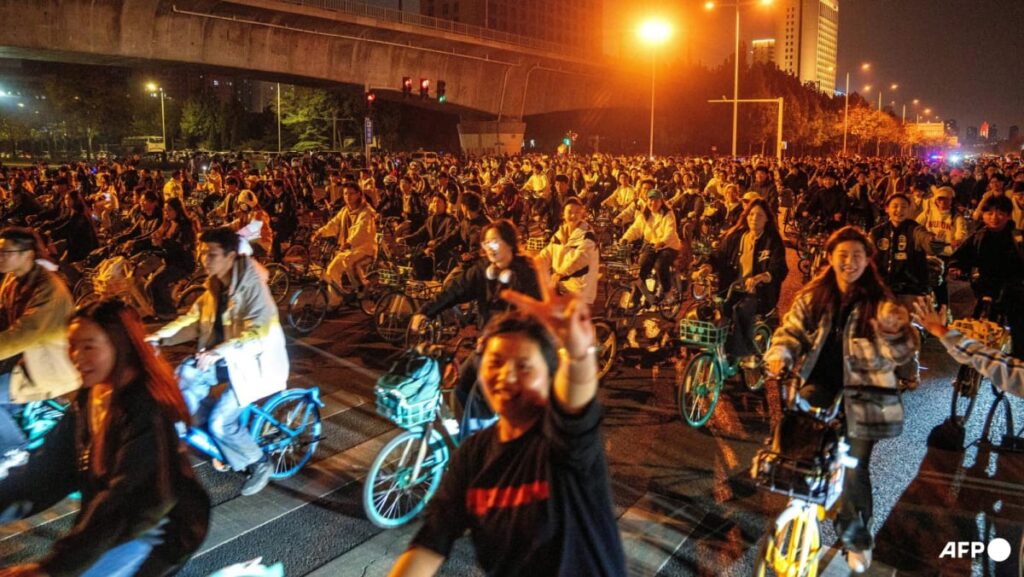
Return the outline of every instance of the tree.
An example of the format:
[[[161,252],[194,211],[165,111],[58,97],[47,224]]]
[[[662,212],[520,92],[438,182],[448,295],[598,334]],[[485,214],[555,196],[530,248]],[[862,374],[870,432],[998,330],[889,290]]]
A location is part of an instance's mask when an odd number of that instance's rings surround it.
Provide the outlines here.
[[[66,123],[67,129],[72,135],[85,138],[87,154],[92,158],[95,138],[102,133],[112,139],[123,125],[131,110],[126,79],[123,75],[106,68],[94,67],[68,67],[59,74],[44,81],[44,91],[51,107]]]

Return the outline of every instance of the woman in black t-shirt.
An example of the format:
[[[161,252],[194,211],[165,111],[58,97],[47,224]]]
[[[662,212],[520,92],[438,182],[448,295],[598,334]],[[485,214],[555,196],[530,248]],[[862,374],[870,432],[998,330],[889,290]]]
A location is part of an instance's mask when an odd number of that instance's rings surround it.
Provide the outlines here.
[[[479,384],[488,403],[501,417],[496,425],[469,438],[454,455],[439,489],[427,507],[424,524],[391,572],[392,577],[434,575],[449,554],[456,539],[469,529],[479,562],[488,575],[534,577],[584,575],[597,577],[626,575],[624,556],[613,510],[606,459],[600,434],[601,408],[596,398],[597,374],[595,335],[588,306],[574,298],[552,294],[546,280],[540,279],[542,301],[509,290],[502,293],[520,312],[494,317],[483,333]]]

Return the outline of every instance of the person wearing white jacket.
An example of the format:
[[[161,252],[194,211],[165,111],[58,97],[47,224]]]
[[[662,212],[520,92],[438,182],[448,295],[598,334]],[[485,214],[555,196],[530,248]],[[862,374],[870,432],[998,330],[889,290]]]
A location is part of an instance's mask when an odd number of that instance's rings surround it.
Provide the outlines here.
[[[662,193],[657,189],[651,189],[647,194],[647,206],[641,211],[637,213],[632,224],[623,235],[620,242],[625,243],[643,240],[645,245],[639,259],[640,279],[646,279],[655,267],[664,293],[662,297],[669,297],[668,292],[674,284],[671,282],[672,266],[678,257],[682,246],[678,233],[673,211],[667,207]]]
[[[332,237],[338,240],[338,251],[328,266],[325,276],[336,290],[328,291],[331,306],[337,306],[344,299],[353,299],[356,293],[353,289],[346,294],[336,292],[342,285],[342,277],[347,276],[350,282],[350,287],[358,287],[361,283],[357,266],[375,258],[377,252],[376,227],[376,213],[368,204],[363,195],[354,182],[349,181],[343,184],[343,191],[346,206],[339,211],[337,215],[314,233],[312,241],[319,237]]]
[[[0,359],[0,458],[16,460],[27,456],[23,451],[26,437],[11,415],[17,405],[56,397],[80,388],[81,379],[68,354],[67,324],[74,307],[69,291],[55,271],[56,267],[44,259],[46,254],[39,236],[32,228],[9,227],[0,232]]]
[[[255,260],[238,254],[239,238],[230,227],[208,230],[199,238],[203,244],[202,263],[208,274],[207,289],[188,312],[161,328],[147,339],[162,345],[171,345],[196,340],[199,353],[178,368],[179,384],[197,426],[204,426],[222,451],[229,466],[236,471],[249,471],[249,476],[241,490],[242,495],[252,495],[263,489],[269,481],[272,469],[263,452],[238,419],[249,404],[286,389],[289,370],[289,361],[276,305],[267,283],[267,271]],[[229,383],[229,389],[214,397],[211,391],[218,383]]]
[[[565,202],[563,209],[563,223],[552,237],[551,241],[537,256],[537,267],[539,271],[546,271],[552,273],[552,285],[562,287],[567,291],[577,296],[589,306],[596,300],[599,276],[599,251],[596,240],[596,236],[586,219],[587,212],[582,202],[577,197],[570,197]]]

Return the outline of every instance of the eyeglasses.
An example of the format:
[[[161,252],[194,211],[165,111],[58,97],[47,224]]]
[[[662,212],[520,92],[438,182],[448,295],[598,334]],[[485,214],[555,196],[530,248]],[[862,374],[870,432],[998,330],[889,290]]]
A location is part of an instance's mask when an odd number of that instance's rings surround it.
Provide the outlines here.
[[[490,241],[485,241],[481,243],[482,247],[493,252],[498,251],[502,243],[498,240],[492,240]]]

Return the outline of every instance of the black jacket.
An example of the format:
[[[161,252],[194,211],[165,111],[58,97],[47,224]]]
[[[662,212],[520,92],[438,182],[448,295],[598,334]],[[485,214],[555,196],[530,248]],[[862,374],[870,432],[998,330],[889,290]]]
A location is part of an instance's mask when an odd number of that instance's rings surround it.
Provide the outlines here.
[[[758,302],[757,312],[764,315],[777,305],[780,296],[782,284],[788,273],[788,267],[785,255],[785,246],[780,237],[772,236],[766,231],[755,242],[752,276],[768,272],[771,276],[770,282],[758,284],[756,291]],[[727,235],[717,249],[711,256],[710,263],[719,275],[719,287],[724,293],[734,281],[739,280],[741,271],[740,256],[742,237],[748,230],[740,229]]]
[[[419,312],[431,318],[449,307],[475,300],[478,305],[478,310],[482,320],[485,324],[493,314],[511,309],[511,305],[499,296],[501,290],[508,288],[540,300],[540,292],[535,271],[530,260],[520,255],[515,257],[509,267],[511,279],[507,286],[496,279],[492,280],[487,278],[486,272],[490,263],[486,259],[482,259],[466,270],[464,274],[456,279],[432,301],[426,303]]]
[[[929,290],[929,272],[927,258],[930,248],[930,235],[923,226],[911,219],[907,219],[895,228],[889,220],[871,229],[870,236],[877,250],[874,259],[879,272],[894,294],[925,295]]]
[[[151,558],[167,567],[181,564],[200,547],[208,529],[210,502],[208,496],[196,480],[173,423],[163,417],[142,383],[116,394],[111,402],[105,455],[91,455],[92,440],[88,420],[89,389],[80,390],[65,415],[24,467],[12,469],[0,487],[0,523],[23,518],[49,508],[73,492],[81,491],[81,509],[70,532],[54,543],[50,554],[41,561],[42,569],[55,577],[80,574],[110,549],[139,537],[165,520],[163,543],[154,548]],[[103,474],[96,474],[91,459],[103,459]]]

